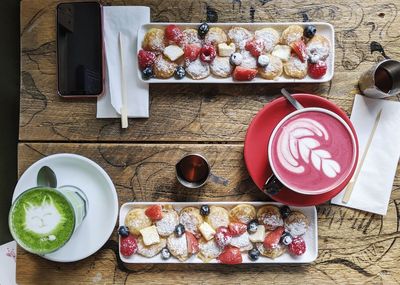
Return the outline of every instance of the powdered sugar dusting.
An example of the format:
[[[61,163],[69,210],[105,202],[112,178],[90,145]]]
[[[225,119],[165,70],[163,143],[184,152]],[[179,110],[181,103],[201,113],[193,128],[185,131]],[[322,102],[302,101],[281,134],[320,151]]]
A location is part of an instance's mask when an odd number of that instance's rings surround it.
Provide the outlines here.
[[[188,255],[187,244],[186,236],[185,234],[181,235],[183,236],[177,237],[174,235],[169,236],[167,240],[167,245],[173,255],[181,257],[184,257]]]
[[[237,47],[241,50],[243,50],[245,47],[247,41],[253,38],[253,36],[251,32],[246,29],[239,27],[234,27],[228,31],[228,36],[232,42],[234,42]]]
[[[210,66],[213,73],[218,76],[223,77],[227,77],[231,74],[232,70],[232,67],[229,62],[229,58],[227,57],[219,57],[217,56],[211,64]]]
[[[213,44],[217,44],[222,43],[227,41],[227,37],[225,33],[222,29],[218,28],[214,27],[216,28],[211,28],[207,34],[205,40],[206,43]]]
[[[159,253],[163,247],[164,248],[166,245],[166,240],[165,238],[161,238],[159,243],[150,246],[146,246],[144,245],[142,237],[139,237],[137,245],[138,247],[137,252],[141,255],[145,256],[146,257],[152,257]]]
[[[222,226],[225,227],[227,227],[229,223],[229,217],[227,212],[225,209],[218,207],[211,207],[211,210],[209,215],[207,218],[210,225],[215,229]]]
[[[186,230],[196,235],[198,234],[198,226],[201,221],[198,220],[196,216],[191,214],[187,212],[181,212],[180,217],[180,223],[183,224]]]
[[[312,62],[316,62],[320,60],[324,60],[328,57],[329,53],[329,47],[325,45],[320,42],[311,42],[313,43],[309,43],[306,48],[306,52],[308,56]]]
[[[278,42],[279,40],[279,33],[276,31],[272,29],[263,29],[255,31],[255,38],[258,40],[262,40],[264,45],[264,50],[267,52],[271,52],[272,50]]]
[[[156,58],[155,63],[156,68],[162,72],[163,72],[167,73],[171,71],[170,70],[175,68],[175,65],[171,62],[168,61],[164,59],[162,55],[160,55]]]
[[[199,244],[199,248],[201,253],[205,258],[209,259],[216,258],[222,251],[222,250],[217,244],[213,238],[212,240],[211,240],[207,242],[200,242]]]
[[[185,29],[183,32],[183,42],[182,40],[183,45],[188,44],[197,44],[201,45],[202,44],[202,40],[198,37],[198,34],[196,30],[194,29]]]
[[[302,33],[290,33],[289,35],[288,33],[287,39],[287,43],[289,44],[295,42],[299,40],[301,40],[302,37]]]
[[[204,78],[208,76],[210,72],[209,66],[208,64],[203,62],[199,59],[197,59],[194,61],[185,63],[187,64],[186,69],[187,73],[194,79],[200,79]]]
[[[280,70],[282,69],[282,62],[279,58],[275,57],[270,57],[269,59],[270,61],[268,65],[264,67],[265,72],[276,73]]]
[[[308,225],[303,221],[299,221],[301,222],[294,222],[289,224],[285,224],[285,227],[289,233],[293,236],[297,236],[304,235],[306,232],[308,228]]]
[[[145,38],[147,38],[147,46],[144,46],[145,49],[148,48],[151,50],[158,52],[162,52],[165,47],[164,40],[164,30],[158,29],[151,29],[147,32],[149,33],[146,33]]]
[[[249,236],[248,232],[246,232],[241,235],[232,237],[232,239],[230,243],[233,246],[237,247],[242,250],[247,250],[251,248],[252,246],[252,244],[249,238]]]
[[[267,225],[268,225],[274,228],[278,227],[283,225],[283,221],[281,217],[276,215],[266,215],[263,220],[264,224]]]
[[[302,71],[307,69],[307,62],[302,62],[298,57],[292,56],[289,60],[289,62],[293,68],[297,70],[301,70]]]
[[[242,62],[240,66],[245,68],[256,69],[257,67],[257,61],[255,57],[253,57],[249,51],[243,51],[241,52],[242,58],[243,56]]]
[[[157,232],[158,230],[159,235],[163,236],[167,236],[173,233],[175,229],[179,222],[179,218],[177,213],[173,210],[169,211],[167,211],[163,212],[163,218],[160,220],[156,222]]]

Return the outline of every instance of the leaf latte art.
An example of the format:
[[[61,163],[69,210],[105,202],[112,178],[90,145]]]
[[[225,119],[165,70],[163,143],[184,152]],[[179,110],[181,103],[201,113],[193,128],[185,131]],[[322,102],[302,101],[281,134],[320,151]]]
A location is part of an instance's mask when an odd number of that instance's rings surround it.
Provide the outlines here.
[[[305,170],[301,163],[312,164],[316,170],[321,171],[328,177],[332,178],[336,177],[341,170],[339,163],[332,158],[332,156],[328,150],[320,149],[322,143],[318,142],[322,139],[326,141],[329,140],[329,135],[325,128],[315,120],[304,118],[292,122],[285,127],[277,143],[281,146],[281,150],[278,154],[278,158],[281,164],[288,170],[294,173],[303,173]]]
[[[270,144],[270,162],[276,176],[289,188],[296,191],[315,191],[320,192],[329,191],[332,187],[336,187],[346,179],[355,161],[354,138],[349,128],[337,117],[319,109],[311,109],[313,110],[300,111],[290,116],[281,123],[272,137]]]

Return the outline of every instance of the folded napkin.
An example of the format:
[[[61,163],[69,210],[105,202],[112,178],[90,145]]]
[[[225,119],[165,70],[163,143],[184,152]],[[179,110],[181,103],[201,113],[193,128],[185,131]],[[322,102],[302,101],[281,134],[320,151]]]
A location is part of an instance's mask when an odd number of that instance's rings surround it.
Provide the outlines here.
[[[0,246],[0,284],[3,285],[15,285],[16,283],[16,243],[17,242],[14,241],[7,243]]]
[[[335,204],[358,209],[382,215],[386,215],[391,192],[400,154],[400,133],[397,128],[400,124],[400,103],[381,99],[373,99],[360,95],[356,95],[351,116],[351,120],[355,128],[359,141],[359,157],[361,158],[364,152],[370,134],[378,114],[381,110],[381,116],[359,175],[355,183],[351,197],[347,204],[342,203],[343,191],[333,198],[331,202]]]
[[[124,67],[128,101],[127,108],[129,117],[145,118],[149,117],[149,89],[148,84],[142,82],[138,79],[137,72],[137,34],[139,26],[150,22],[150,11],[149,7],[130,6],[105,6],[103,9],[103,21],[106,67],[105,86],[104,95],[98,98],[97,105],[97,118],[119,118],[121,106],[121,65],[118,34],[121,32],[125,39],[124,54],[125,58]]]

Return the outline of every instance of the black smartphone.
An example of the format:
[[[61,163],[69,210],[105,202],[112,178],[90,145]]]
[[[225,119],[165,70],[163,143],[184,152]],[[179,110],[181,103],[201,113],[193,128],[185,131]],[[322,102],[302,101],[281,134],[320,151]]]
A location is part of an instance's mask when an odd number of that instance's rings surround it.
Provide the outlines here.
[[[102,23],[102,6],[97,2],[77,2],[73,3],[60,3],[57,7],[57,71],[58,83],[58,95],[69,98],[78,97],[97,97],[103,93],[103,77],[104,72],[103,65],[103,46]]]

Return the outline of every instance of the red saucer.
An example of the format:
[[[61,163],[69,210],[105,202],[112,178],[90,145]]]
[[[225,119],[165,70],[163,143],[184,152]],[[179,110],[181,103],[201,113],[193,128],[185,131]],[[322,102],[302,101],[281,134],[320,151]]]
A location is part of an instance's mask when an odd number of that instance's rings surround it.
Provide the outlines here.
[[[285,98],[281,97],[265,105],[263,109],[259,111],[252,121],[247,131],[244,146],[244,157],[247,169],[255,184],[261,189],[267,179],[272,173],[268,160],[268,142],[271,134],[276,125],[287,115],[296,110]],[[285,204],[295,206],[308,206],[321,204],[329,200],[338,194],[347,185],[354,173],[356,167],[355,163],[348,177],[343,183],[333,190],[324,194],[314,195],[306,195],[295,192],[286,188],[284,188],[277,194],[270,198]],[[356,161],[358,161],[358,140],[353,126],[350,120],[344,112],[337,106],[328,100],[318,96],[309,94],[295,94],[294,97],[305,107],[319,107],[327,109],[337,114],[346,121],[353,133],[357,143],[356,154]]]

